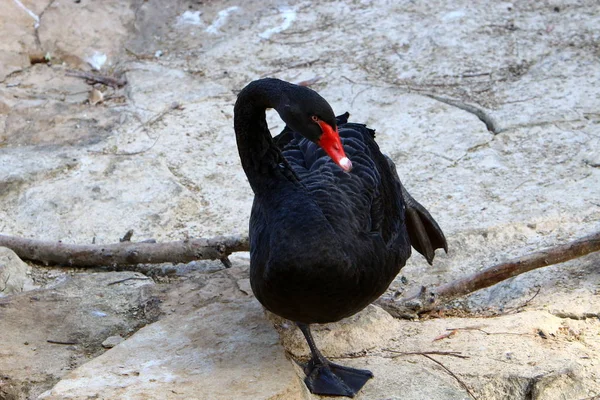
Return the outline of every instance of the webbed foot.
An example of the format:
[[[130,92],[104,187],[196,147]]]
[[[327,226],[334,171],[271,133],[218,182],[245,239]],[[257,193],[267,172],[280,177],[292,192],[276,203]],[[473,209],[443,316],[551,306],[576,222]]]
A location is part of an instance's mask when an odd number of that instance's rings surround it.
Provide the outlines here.
[[[305,337],[310,348],[312,356],[311,360],[304,366],[304,371],[306,375],[304,381],[311,393],[321,395],[353,397],[363,387],[367,381],[373,377],[372,371],[351,368],[332,363],[323,356],[315,345],[309,325],[301,323],[297,323]]]
[[[304,370],[306,375],[305,382],[311,393],[321,395],[353,397],[365,384],[373,375],[371,371],[347,367],[331,363],[324,364],[314,358],[305,366]]]

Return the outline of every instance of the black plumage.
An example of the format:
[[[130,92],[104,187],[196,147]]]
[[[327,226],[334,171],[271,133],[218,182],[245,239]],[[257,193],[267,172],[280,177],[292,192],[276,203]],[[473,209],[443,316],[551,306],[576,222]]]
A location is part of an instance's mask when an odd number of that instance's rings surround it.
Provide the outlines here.
[[[446,241],[440,228],[427,211],[408,194],[401,184],[391,160],[381,153],[375,139],[375,132],[364,125],[348,122],[348,113],[335,118],[330,105],[313,90],[274,79],[263,79],[250,84],[240,92],[235,106],[234,124],[241,161],[255,195],[250,222],[251,285],[256,298],[271,312],[298,323],[311,347],[313,358],[307,367],[307,384],[314,393],[352,396],[372,376],[369,371],[356,370],[332,364],[318,352],[310,334],[309,324],[333,322],[354,314],[368,305],[384,292],[403,266],[410,255],[411,242],[431,263],[435,248],[446,248]],[[352,162],[352,172],[346,172],[320,147],[323,123],[339,132],[345,154]],[[280,135],[272,139],[265,120],[265,108],[275,108],[287,125]]]

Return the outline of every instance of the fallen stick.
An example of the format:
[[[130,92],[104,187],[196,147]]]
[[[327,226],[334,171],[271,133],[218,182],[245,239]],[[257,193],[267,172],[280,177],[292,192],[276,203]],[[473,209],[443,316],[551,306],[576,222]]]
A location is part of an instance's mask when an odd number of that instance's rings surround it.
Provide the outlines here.
[[[124,79],[121,79],[88,72],[72,70],[66,70],[66,76],[74,77],[86,80],[93,83],[100,83],[117,89],[126,85],[128,80]]]
[[[80,267],[121,266],[154,263],[182,263],[197,260],[221,260],[227,267],[230,263],[227,258],[232,252],[249,251],[249,242],[247,237],[232,236],[207,239],[191,239],[177,242],[157,243],[123,241],[119,243],[103,245],[79,245],[51,242],[0,235],[0,246],[12,249],[20,258],[47,264],[56,264]],[[493,266],[468,276],[433,289],[422,287],[419,294],[399,300],[387,299],[379,299],[376,303],[394,316],[400,318],[413,318],[419,314],[431,311],[448,302],[531,270],[571,260],[600,250],[600,231],[571,242],[510,260]]]
[[[79,267],[122,266],[149,263],[183,263],[198,260],[225,260],[232,252],[249,251],[249,243],[247,237],[232,236],[207,239],[190,239],[182,241],[159,243],[137,242],[124,241],[119,243],[100,245],[95,244],[89,245],[66,244],[59,242],[51,242],[0,235],[0,246],[12,249],[20,258],[47,264],[54,264]]]
[[[496,284],[510,278],[532,270],[568,261],[600,250],[600,231],[565,244],[555,246],[548,249],[536,252],[498,264],[462,278],[432,289],[422,287],[419,294],[399,300],[387,299],[381,299],[377,301],[379,305],[395,317],[408,318],[433,310],[450,301]]]

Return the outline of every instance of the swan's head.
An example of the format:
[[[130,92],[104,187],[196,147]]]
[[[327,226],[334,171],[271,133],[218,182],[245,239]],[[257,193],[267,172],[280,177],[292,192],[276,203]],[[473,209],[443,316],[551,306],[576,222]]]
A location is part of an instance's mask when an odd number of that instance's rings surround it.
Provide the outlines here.
[[[346,155],[338,132],[335,115],[330,105],[316,92],[306,87],[293,85],[282,97],[282,104],[276,109],[288,127],[297,132],[318,145],[330,156],[335,163],[341,167],[344,171],[349,172],[352,168],[352,164]]]

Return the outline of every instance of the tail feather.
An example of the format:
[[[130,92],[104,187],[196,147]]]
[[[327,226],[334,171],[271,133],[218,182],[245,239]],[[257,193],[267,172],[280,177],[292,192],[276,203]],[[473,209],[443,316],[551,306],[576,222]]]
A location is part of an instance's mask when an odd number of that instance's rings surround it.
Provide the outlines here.
[[[407,228],[412,247],[424,256],[429,264],[431,265],[434,258],[436,249],[441,248],[447,253],[448,251],[447,242],[443,232],[435,220],[427,210],[410,195],[406,189],[402,185],[402,194],[404,198],[406,206],[406,220]]]
[[[447,253],[448,251],[447,242],[443,232],[436,221],[427,210],[427,209],[414,199],[403,186],[397,174],[396,167],[392,160],[387,157],[390,168],[401,189],[401,193],[406,207],[406,224],[411,246],[426,258],[427,262],[431,265],[435,255],[435,250],[441,248]]]

